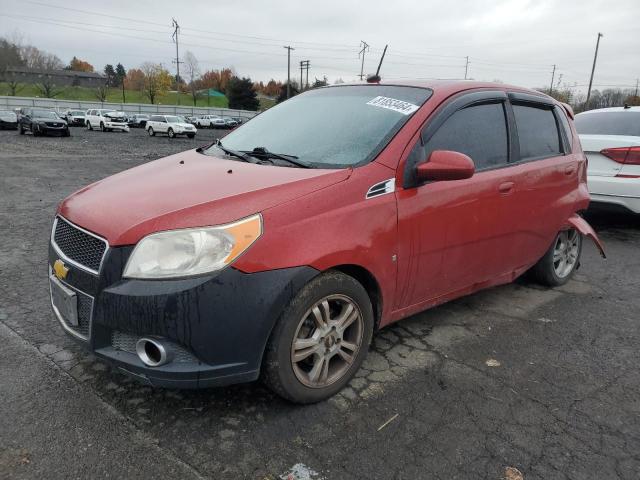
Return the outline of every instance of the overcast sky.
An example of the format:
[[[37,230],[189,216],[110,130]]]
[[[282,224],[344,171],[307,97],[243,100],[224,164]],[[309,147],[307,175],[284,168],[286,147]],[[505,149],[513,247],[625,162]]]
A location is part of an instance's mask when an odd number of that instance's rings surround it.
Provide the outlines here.
[[[57,0],[0,0],[0,35],[10,36],[20,33],[25,42],[56,54],[66,63],[75,55],[88,61],[101,71],[106,63],[123,63],[127,69],[138,66],[145,61],[160,62],[174,73],[175,47],[171,39],[171,16],[180,23],[180,52],[192,51],[199,60],[202,70],[233,67],[239,75],[250,76],[253,80],[286,79],[287,57],[284,45],[292,45],[292,78],[300,78],[299,60],[310,60],[310,78],[326,76],[333,82],[337,77],[352,82],[360,72],[359,45],[362,39],[372,46],[365,56],[365,72],[374,72],[383,47],[388,42],[389,48],[382,71],[383,79],[465,78],[465,56],[469,56],[469,77],[479,80],[497,80],[530,87],[549,87],[553,63],[557,65],[556,80],[587,89],[597,34],[603,32],[594,82],[598,88],[635,86],[640,70],[640,0],[457,0],[435,1],[416,0],[370,1],[327,0],[318,2],[270,0],[190,0],[111,0],[72,2]]]

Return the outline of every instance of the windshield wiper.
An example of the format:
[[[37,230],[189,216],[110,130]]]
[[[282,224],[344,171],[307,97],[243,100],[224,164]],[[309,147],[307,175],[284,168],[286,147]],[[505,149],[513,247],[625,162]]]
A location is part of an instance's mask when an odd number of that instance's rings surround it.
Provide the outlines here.
[[[242,151],[243,154],[247,154],[253,156],[257,158],[270,159],[277,159],[282,160],[294,165],[304,168],[312,168],[312,166],[304,162],[298,160],[297,156],[285,154],[280,154],[269,151],[266,147],[256,147],[251,151]]]
[[[218,147],[220,149],[227,154],[238,158],[246,162],[251,163],[255,163],[251,160],[250,156],[243,152],[239,152],[228,148],[223,146],[221,142],[218,140],[214,145]]]

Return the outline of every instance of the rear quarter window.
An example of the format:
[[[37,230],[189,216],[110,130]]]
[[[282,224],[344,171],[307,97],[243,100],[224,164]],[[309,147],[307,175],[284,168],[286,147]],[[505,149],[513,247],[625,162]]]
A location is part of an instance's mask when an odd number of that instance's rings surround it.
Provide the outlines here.
[[[562,154],[561,144],[557,125],[553,110],[534,106],[513,104],[513,108],[518,136],[520,152],[520,159],[524,160],[526,159],[543,158]]]

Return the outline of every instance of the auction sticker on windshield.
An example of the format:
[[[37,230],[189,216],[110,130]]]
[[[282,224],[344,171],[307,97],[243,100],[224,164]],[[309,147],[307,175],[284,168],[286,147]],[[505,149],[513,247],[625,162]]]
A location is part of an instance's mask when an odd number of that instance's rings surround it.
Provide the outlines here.
[[[366,103],[370,105],[395,111],[403,114],[408,115],[418,110],[419,106],[411,103],[400,100],[382,96],[378,96]]]

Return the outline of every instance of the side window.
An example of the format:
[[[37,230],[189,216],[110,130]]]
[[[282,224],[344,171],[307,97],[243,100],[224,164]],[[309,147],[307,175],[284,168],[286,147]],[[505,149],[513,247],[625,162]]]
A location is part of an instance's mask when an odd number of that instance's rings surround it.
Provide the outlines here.
[[[427,158],[430,153],[436,150],[450,150],[462,153],[469,156],[474,162],[477,170],[497,167],[508,164],[508,138],[505,113],[503,103],[494,103],[490,104],[474,105],[459,110],[446,120],[443,124],[427,142],[423,158]]]
[[[156,122],[161,121],[159,117],[157,116],[151,116],[149,120],[149,121],[153,121]]]
[[[524,160],[526,159],[541,158],[560,155],[562,151],[558,129],[553,111],[549,108],[531,106],[514,104],[513,108],[518,135],[520,150],[520,159]]]
[[[557,117],[560,119],[561,126],[561,130],[564,131],[565,137],[568,142],[567,146],[568,148],[566,149],[567,153],[571,153],[573,141],[573,136],[566,113],[563,108],[556,106],[555,108]]]

